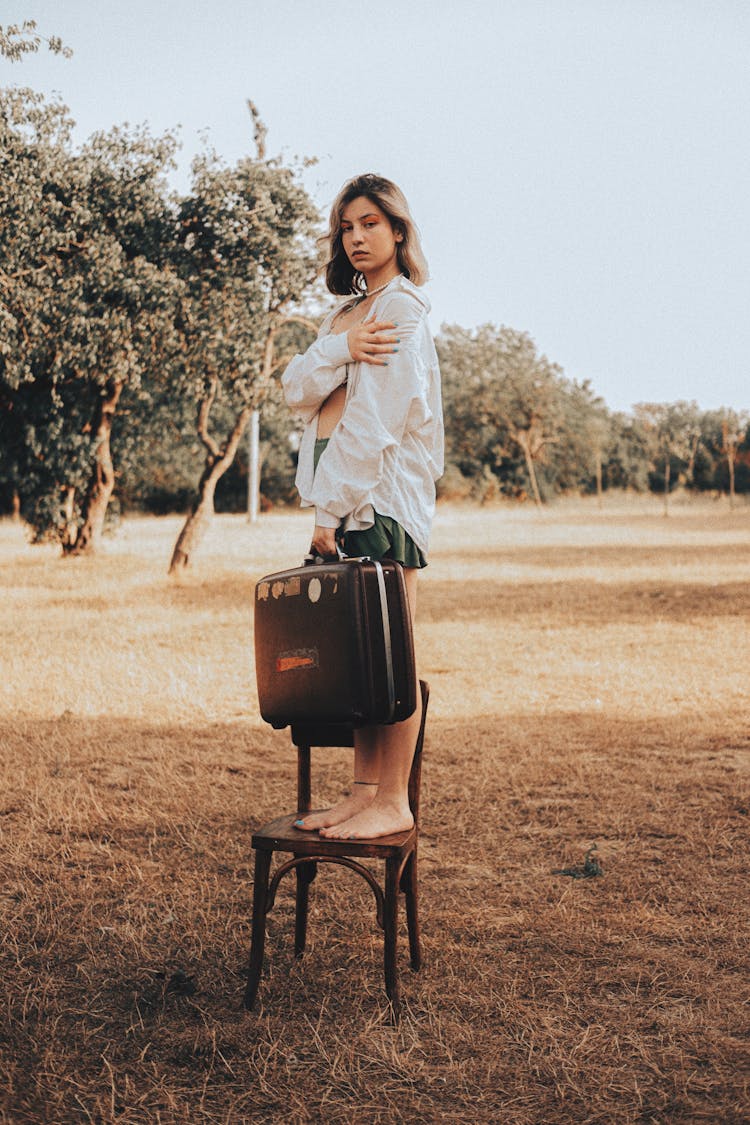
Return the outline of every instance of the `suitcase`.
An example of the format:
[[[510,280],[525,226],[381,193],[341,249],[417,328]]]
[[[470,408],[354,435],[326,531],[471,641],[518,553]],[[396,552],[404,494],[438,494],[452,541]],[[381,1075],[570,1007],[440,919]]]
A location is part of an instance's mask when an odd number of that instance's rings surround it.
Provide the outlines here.
[[[416,676],[411,622],[402,566],[390,560],[351,559],[344,556],[334,561],[308,557],[303,566],[263,577],[257,584],[255,594],[255,663],[261,717],[278,730],[292,723],[328,723],[352,726],[386,725],[407,719],[416,709]]]

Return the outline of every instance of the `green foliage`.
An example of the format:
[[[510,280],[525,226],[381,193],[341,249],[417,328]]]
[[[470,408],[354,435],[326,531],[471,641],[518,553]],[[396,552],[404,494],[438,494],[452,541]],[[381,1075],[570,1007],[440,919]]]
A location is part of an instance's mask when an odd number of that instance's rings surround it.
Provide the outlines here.
[[[279,367],[275,340],[312,282],[319,265],[315,237],[320,216],[297,179],[296,171],[275,160],[265,160],[265,128],[251,105],[256,128],[258,159],[244,159],[232,168],[224,167],[212,153],[197,160],[194,165],[193,193],[182,202],[178,217],[180,233],[175,261],[186,290],[179,324],[184,344],[176,370],[177,392],[198,402],[196,433],[206,451],[192,509],[175,543],[169,573],[188,566],[215,508],[216,487],[232,466],[251,415],[268,399]],[[230,423],[217,431],[215,404],[228,408]]]
[[[317,266],[317,213],[293,171],[275,160],[245,159],[228,169],[211,153],[195,161],[192,191],[181,200],[170,195],[165,175],[173,163],[176,141],[172,133],[154,139],[146,129],[113,128],[74,150],[67,107],[25,89],[0,90],[0,145],[5,160],[0,200],[0,487],[8,498],[16,488],[35,537],[63,538],[84,520],[88,484],[97,472],[102,440],[95,420],[105,401],[117,408],[111,441],[125,504],[184,505],[206,461],[222,459],[231,440],[209,434],[209,409],[221,435],[236,429],[239,415],[269,398],[280,363],[273,347],[287,317],[308,288]],[[288,494],[286,465],[269,447],[268,470],[276,457],[274,492]],[[196,416],[204,408],[196,437]]]
[[[447,430],[447,462],[450,474],[448,490],[462,492],[465,479],[474,482],[473,494],[484,501],[496,495],[521,496],[587,487],[593,477],[592,446],[605,440],[604,406],[587,384],[574,384],[565,379],[560,368],[538,353],[529,334],[487,324],[472,332],[457,326],[444,326],[436,342],[442,371]]]
[[[160,515],[188,510],[203,460],[203,449],[195,434],[195,405],[184,398],[175,396],[168,378],[146,377],[138,387],[126,388],[113,425],[112,438],[113,457],[118,469],[117,492],[123,512],[138,510]]]
[[[197,402],[210,393],[220,393],[234,409],[259,405],[270,387],[265,353],[269,334],[278,327],[288,309],[300,299],[313,280],[318,262],[314,241],[319,215],[292,170],[274,161],[244,159],[232,168],[225,167],[214,154],[205,154],[194,161],[192,192],[180,201],[177,216],[177,236],[173,259],[176,272],[184,284],[180,320],[182,355],[176,370],[181,392]]]
[[[65,494],[63,482],[71,489],[83,489],[89,479],[93,444],[88,424],[94,409],[96,394],[90,386],[82,390],[69,382],[54,383],[49,377],[25,382],[12,394],[0,382],[0,470],[8,499],[13,486],[22,493],[23,512],[37,541],[52,537],[66,524],[63,509]]]
[[[728,408],[704,412],[700,418],[700,441],[696,457],[694,480],[695,486],[700,490],[750,492],[750,414],[746,411],[738,411]]]
[[[557,417],[556,441],[550,445],[548,475],[555,492],[591,492],[596,489],[597,473],[603,471],[603,463],[612,442],[612,423],[605,404],[595,393],[587,380],[581,383],[560,378],[557,385],[559,409]]]
[[[118,465],[124,465],[120,485],[125,504],[152,511],[187,510],[195,499],[197,479],[221,458],[242,413],[261,404],[261,492],[268,502],[289,502],[294,494],[295,456],[290,442],[297,425],[285,404],[276,375],[294,352],[306,349],[314,334],[305,318],[289,317],[288,305],[303,296],[318,265],[314,240],[316,212],[289,169],[272,162],[244,160],[234,169],[223,168],[214,158],[202,157],[195,165],[194,191],[178,203],[173,264],[184,285],[179,305],[180,347],[166,377],[150,373],[127,399],[128,426],[118,426],[112,440]],[[247,507],[247,450],[239,443],[237,456],[224,470],[216,485],[216,508],[221,511],[241,511]]]
[[[94,419],[104,397],[120,386],[138,386],[148,369],[160,367],[176,348],[175,314],[181,285],[164,255],[165,233],[170,232],[169,203],[165,196],[165,172],[173,160],[175,137],[151,138],[146,130],[101,132],[77,152],[71,145],[68,109],[27,90],[0,90],[0,145],[5,156],[0,202],[0,429],[4,434],[0,473],[7,483],[10,476],[20,491],[25,513],[37,538],[61,536],[66,529],[59,520],[59,495],[74,490],[74,523],[81,520],[81,500],[97,454]]]
[[[689,483],[686,477],[691,477],[697,444],[700,437],[700,410],[695,402],[678,401],[673,403],[642,403],[634,405],[633,412],[644,436],[646,453],[649,459],[650,482],[653,489],[661,487],[668,493],[677,483]]]
[[[603,467],[603,480],[605,488],[614,488],[645,492],[649,490],[648,440],[640,422],[631,415],[624,412],[615,412],[609,416],[610,426]]]
[[[25,54],[38,52],[42,44],[46,44],[51,53],[59,54],[66,58],[72,57],[73,52],[69,47],[65,46],[60,38],[55,35],[47,38],[38,34],[36,20],[24,20],[22,24],[0,26],[0,55],[13,62],[21,60]]]
[[[588,383],[567,379],[559,367],[538,354],[530,336],[509,328],[484,325],[473,331],[447,324],[436,340],[443,378],[446,425],[446,474],[438,489],[440,496],[489,500],[499,495],[523,498],[538,489],[538,498],[612,488],[668,492],[677,486],[743,491],[750,489],[750,444],[747,415],[725,410],[702,413],[695,402],[637,404],[632,413],[610,412]]]
[[[124,396],[113,433],[113,454],[120,468],[118,491],[123,511],[144,511],[156,514],[188,512],[194,499],[196,482],[203,468],[205,450],[196,433],[196,405],[186,397],[175,397],[167,384],[141,388]],[[260,418],[261,494],[265,505],[293,503],[295,499],[294,480],[296,469],[295,421],[284,401],[279,382],[274,380],[269,389]],[[248,508],[248,443],[240,444],[236,459],[217,484],[215,508],[221,512],[241,512]],[[236,415],[223,398],[212,409],[214,429],[227,431],[231,426]]]

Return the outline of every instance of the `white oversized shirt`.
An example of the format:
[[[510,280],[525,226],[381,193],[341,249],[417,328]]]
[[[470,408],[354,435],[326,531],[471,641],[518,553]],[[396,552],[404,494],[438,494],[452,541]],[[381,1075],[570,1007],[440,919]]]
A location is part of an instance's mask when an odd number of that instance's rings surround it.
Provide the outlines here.
[[[325,318],[315,343],[302,355],[295,355],[283,374],[282,385],[288,404],[306,423],[300,446],[296,482],[303,506],[315,506],[317,525],[336,529],[343,519],[346,530],[363,530],[373,525],[375,513],[394,518],[426,553],[435,505],[435,481],[442,475],[444,450],[442,406],[438,360],[428,322],[429,302],[415,285],[400,274],[375,298],[367,317],[397,323],[398,352],[387,355],[388,366],[352,362],[346,333],[329,334],[338,307]],[[345,407],[315,470],[314,451],[319,410],[334,389],[346,382]]]

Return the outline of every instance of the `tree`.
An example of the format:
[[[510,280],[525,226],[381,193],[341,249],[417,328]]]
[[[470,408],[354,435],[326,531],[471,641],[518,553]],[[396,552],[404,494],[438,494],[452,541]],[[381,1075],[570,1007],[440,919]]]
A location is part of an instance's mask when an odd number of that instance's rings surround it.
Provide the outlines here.
[[[232,169],[224,166],[212,152],[194,161],[192,193],[182,200],[179,211],[179,243],[175,256],[176,268],[186,287],[181,316],[182,354],[176,373],[181,391],[196,403],[196,433],[206,453],[194,504],[175,545],[169,569],[172,574],[187,566],[213,515],[216,484],[233,462],[252,411],[261,407],[283,362],[277,354],[276,339],[284,324],[300,315],[296,311],[319,266],[314,238],[320,216],[293,170],[278,160],[265,158],[263,125],[255,112],[257,157],[241,159]],[[220,438],[211,430],[215,404],[221,405],[232,419]]]
[[[601,508],[604,485],[603,468],[607,452],[610,446],[612,438],[612,425],[611,418],[602,399],[598,397],[588,403],[589,409],[586,416],[585,427],[594,467],[595,485],[598,504]]]
[[[729,474],[729,497],[730,509],[734,508],[735,488],[735,467],[739,448],[746,436],[747,423],[741,424],[739,418],[735,412],[731,411],[722,419],[722,442],[721,451],[726,460]]]
[[[609,488],[632,489],[638,492],[646,492],[649,487],[649,456],[650,440],[639,420],[626,412],[613,412],[608,416],[610,433],[602,468],[603,487]]]
[[[59,478],[68,469],[66,480],[82,483],[89,438],[82,435],[83,421],[79,413],[70,436],[65,419],[72,413],[75,397],[58,361],[57,342],[65,333],[54,329],[63,275],[76,235],[75,171],[69,152],[71,122],[65,107],[58,102],[46,103],[42,96],[23,89],[0,91],[0,146],[4,159],[4,174],[0,182],[0,423],[3,478],[16,489],[23,480],[27,514],[40,537],[53,509],[59,518]],[[56,488],[58,497],[50,499]]]
[[[701,443],[706,455],[707,464],[702,466],[702,482],[709,487],[718,488],[727,492],[731,508],[733,508],[738,482],[739,470],[744,469],[744,482],[740,476],[739,488],[747,487],[747,481],[750,476],[750,415],[746,412],[724,407],[717,410],[705,412],[701,420]]]
[[[595,394],[588,381],[560,380],[559,385],[560,417],[558,441],[550,450],[550,470],[554,477],[556,489],[563,492],[595,489],[600,507],[604,485],[604,464],[608,453],[612,432],[610,415],[603,400]]]
[[[110,444],[112,420],[125,385],[136,385],[147,367],[163,356],[174,333],[174,303],[180,284],[161,259],[168,209],[164,196],[164,173],[174,157],[175,137],[152,138],[145,129],[98,134],[78,152],[72,150],[67,108],[26,90],[0,91],[0,141],[5,157],[5,174],[0,191],[0,328],[2,343],[0,370],[0,426],[9,437],[2,472],[24,482],[25,513],[37,538],[56,537],[67,554],[93,551],[100,535],[115,479]]]
[[[650,451],[654,472],[661,471],[663,477],[664,515],[669,515],[668,503],[672,482],[673,470],[684,472],[694,461],[696,444],[700,433],[699,410],[696,402],[679,401],[674,403],[639,403],[634,406],[634,415],[641,425],[650,445]]]
[[[175,315],[182,286],[169,265],[173,225],[166,192],[165,173],[172,163],[176,142],[172,134],[153,139],[145,128],[132,131],[117,128],[96,135],[82,153],[87,165],[88,204],[97,229],[86,250],[96,269],[84,296],[89,340],[95,336],[98,346],[94,364],[89,369],[100,390],[90,428],[95,440],[93,467],[82,506],[79,532],[68,549],[74,553],[87,553],[98,542],[116,479],[111,450],[112,422],[125,386],[138,387],[145,374],[158,365],[161,372],[169,368],[169,355],[177,349]]]
[[[501,480],[504,491],[517,494],[529,487],[538,506],[542,501],[536,466],[545,461],[549,448],[557,441],[561,415],[560,389],[562,374],[559,368],[538,354],[530,335],[505,327],[498,328],[488,323],[473,331],[444,325],[436,342],[442,370],[446,419],[448,460],[458,467],[463,475],[487,479],[487,472]]]

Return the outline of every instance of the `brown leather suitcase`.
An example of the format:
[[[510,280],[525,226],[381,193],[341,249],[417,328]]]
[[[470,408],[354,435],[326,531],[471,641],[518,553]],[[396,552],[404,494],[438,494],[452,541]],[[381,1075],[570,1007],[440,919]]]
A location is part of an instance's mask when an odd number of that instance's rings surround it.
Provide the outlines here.
[[[416,678],[412,629],[402,566],[394,561],[343,558],[335,561],[308,558],[304,566],[266,576],[258,582],[255,593],[255,663],[260,711],[263,719],[278,729],[297,722],[320,722],[359,726],[390,724],[408,718],[416,708]]]

